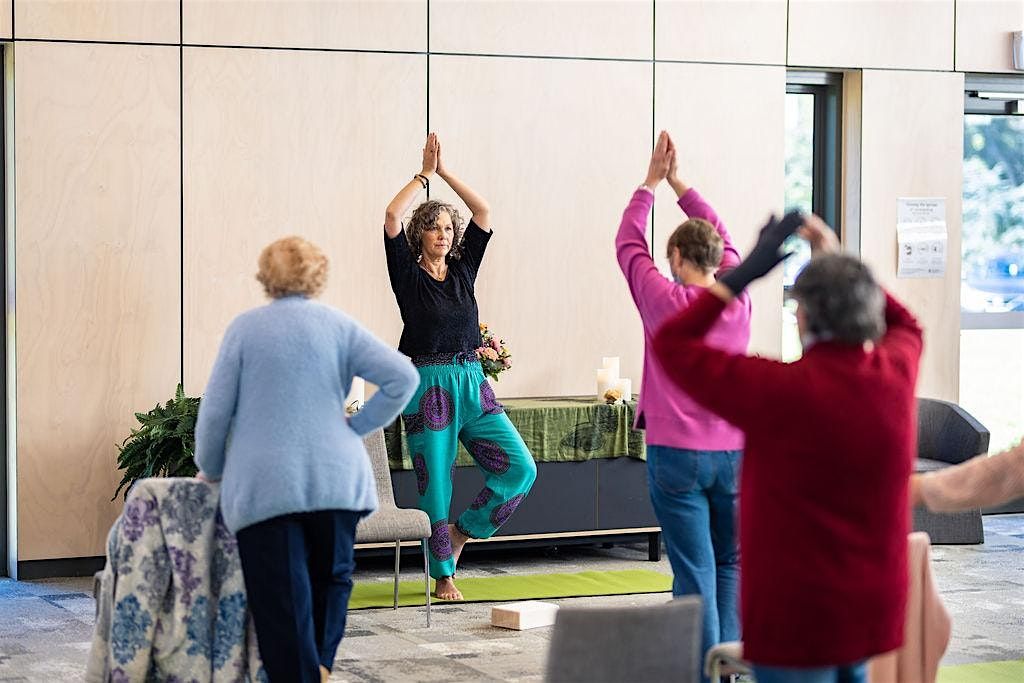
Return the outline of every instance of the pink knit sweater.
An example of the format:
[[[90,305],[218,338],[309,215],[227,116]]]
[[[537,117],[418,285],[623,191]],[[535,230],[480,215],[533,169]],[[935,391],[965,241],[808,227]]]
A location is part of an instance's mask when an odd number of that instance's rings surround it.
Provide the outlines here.
[[[655,197],[648,191],[638,188],[624,212],[616,240],[617,258],[643,322],[645,338],[645,352],[642,383],[638,401],[637,428],[645,428],[647,444],[699,450],[734,450],[743,448],[743,434],[732,425],[698,404],[669,380],[652,350],[652,337],[662,323],[688,306],[705,289],[697,285],[685,286],[669,281],[657,268],[652,258],[646,238],[647,220]],[[745,292],[727,306],[706,337],[707,345],[735,354],[746,354],[750,333],[751,301]],[[725,227],[715,212],[693,188],[678,199],[678,205],[688,217],[708,220],[725,240],[720,272],[736,266],[740,258]]]

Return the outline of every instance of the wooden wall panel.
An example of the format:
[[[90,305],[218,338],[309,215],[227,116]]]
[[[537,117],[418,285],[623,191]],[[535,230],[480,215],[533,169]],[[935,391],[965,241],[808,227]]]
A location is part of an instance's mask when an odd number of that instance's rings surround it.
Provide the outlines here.
[[[495,0],[480,2],[476,0],[433,0],[430,4],[430,46],[432,52],[441,52],[541,56],[577,56],[651,59],[653,36],[653,6],[651,2],[632,0]]]
[[[16,239],[18,550],[20,560],[103,555],[106,535],[121,505],[109,502],[121,474],[115,470],[116,447],[135,423],[133,415],[172,395],[180,370],[179,242],[180,220],[178,49],[157,47],[56,44],[19,44],[16,65]]]
[[[911,308],[925,329],[925,354],[921,366],[918,395],[957,401],[959,382],[960,277],[963,111],[963,74],[866,71],[863,75],[862,108],[862,153],[861,256],[871,265],[877,278]],[[896,279],[897,238],[896,233],[897,198],[914,197],[945,197],[948,232],[948,259],[945,277],[928,279]]]
[[[5,40],[11,39],[13,35],[13,0],[0,0],[0,39]]]
[[[786,37],[787,3],[782,0],[660,0],[656,4],[656,58],[673,60],[784,65],[786,59]]]
[[[15,0],[15,27],[19,38],[162,43],[180,43],[180,13],[179,0]],[[5,15],[10,17],[10,4]]]
[[[725,223],[742,255],[746,254],[756,240],[757,233],[771,212],[781,213],[784,195],[784,127],[785,68],[781,67],[686,64],[658,64],[656,78],[656,129],[669,131],[677,145],[681,178],[705,196]],[[777,358],[781,354],[783,285],[780,269],[752,286],[753,311],[750,351]],[[665,245],[668,236],[683,221],[683,214],[675,204],[675,195],[667,185],[659,189],[655,212],[655,252],[666,274]],[[756,109],[751,109],[749,102],[758,102]]]
[[[266,302],[255,276],[259,251],[274,239],[296,233],[320,245],[331,259],[330,281],[322,300],[348,312],[396,346],[401,323],[388,280],[383,245],[383,212],[391,197],[420,167],[425,117],[425,56],[190,48],[185,53],[185,336],[186,388],[194,394],[203,391],[225,327],[238,313]]]
[[[788,64],[794,66],[879,68],[949,70],[953,69],[954,0],[789,0]]]
[[[187,44],[404,51],[425,51],[426,45],[427,1],[423,0],[183,0],[184,39]]]
[[[957,0],[956,15],[955,68],[960,71],[993,73],[998,72],[1015,73],[1012,67],[1012,32],[1024,30],[1024,0]]]
[[[512,346],[514,368],[495,387],[500,396],[542,396],[595,393],[596,369],[604,356],[621,356],[621,372],[639,386],[642,363],[642,327],[615,259],[614,238],[622,212],[633,190],[644,178],[651,140],[651,69],[649,64],[455,57],[431,57],[430,124],[440,135],[447,165],[491,201],[494,235],[476,287],[481,317]],[[439,181],[432,188],[439,197],[452,199],[454,194]]]

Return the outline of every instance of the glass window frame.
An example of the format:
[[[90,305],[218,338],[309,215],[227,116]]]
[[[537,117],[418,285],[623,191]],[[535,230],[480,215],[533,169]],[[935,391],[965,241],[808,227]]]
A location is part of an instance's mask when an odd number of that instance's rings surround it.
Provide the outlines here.
[[[843,76],[841,72],[798,70],[788,70],[786,77],[786,94],[813,95],[813,106],[812,117],[813,125],[811,159],[811,210],[831,226],[841,240],[842,234],[842,108]],[[781,352],[784,361],[791,362],[799,357],[801,353],[792,337],[793,330],[787,310],[793,311],[792,287],[787,278],[783,285],[783,306],[780,312],[783,317]]]
[[[1015,116],[1024,115],[1024,76],[1013,75],[965,74],[964,115]],[[1024,312],[1019,311],[1007,312],[986,312],[964,311],[960,310],[960,329],[1017,329],[1024,328]],[[979,93],[986,92],[1013,94],[1020,93],[1020,99],[979,97]]]
[[[841,190],[842,168],[842,74],[838,72],[789,70],[786,77],[786,94],[814,94],[814,128],[813,141],[812,210],[842,237],[842,195]]]

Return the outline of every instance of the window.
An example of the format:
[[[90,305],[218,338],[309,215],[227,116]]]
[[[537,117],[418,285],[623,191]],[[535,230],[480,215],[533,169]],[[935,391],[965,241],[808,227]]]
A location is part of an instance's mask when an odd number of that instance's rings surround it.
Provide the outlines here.
[[[817,213],[831,226],[839,232],[839,207],[841,91],[841,75],[832,73],[792,71],[787,74],[787,92],[785,102],[785,208]],[[790,362],[800,357],[801,349],[796,320],[796,303],[788,294],[798,274],[810,259],[810,249],[802,239],[792,238],[790,246],[796,253],[784,263],[784,289],[782,359]]]
[[[990,452],[1002,450],[1024,436],[1024,115],[1024,79],[1009,77],[968,77],[966,86],[963,152],[963,194],[961,302],[960,403],[991,431]]]

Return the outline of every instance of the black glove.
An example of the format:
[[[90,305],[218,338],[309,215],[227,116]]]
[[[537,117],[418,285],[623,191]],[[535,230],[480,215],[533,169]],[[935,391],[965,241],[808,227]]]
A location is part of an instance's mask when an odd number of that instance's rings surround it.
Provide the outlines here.
[[[739,295],[751,282],[766,275],[784,260],[790,256],[792,252],[783,252],[781,248],[786,239],[802,225],[804,217],[800,211],[790,211],[778,222],[773,214],[760,232],[757,243],[745,259],[734,268],[721,276],[718,281],[727,287],[735,295]]]

